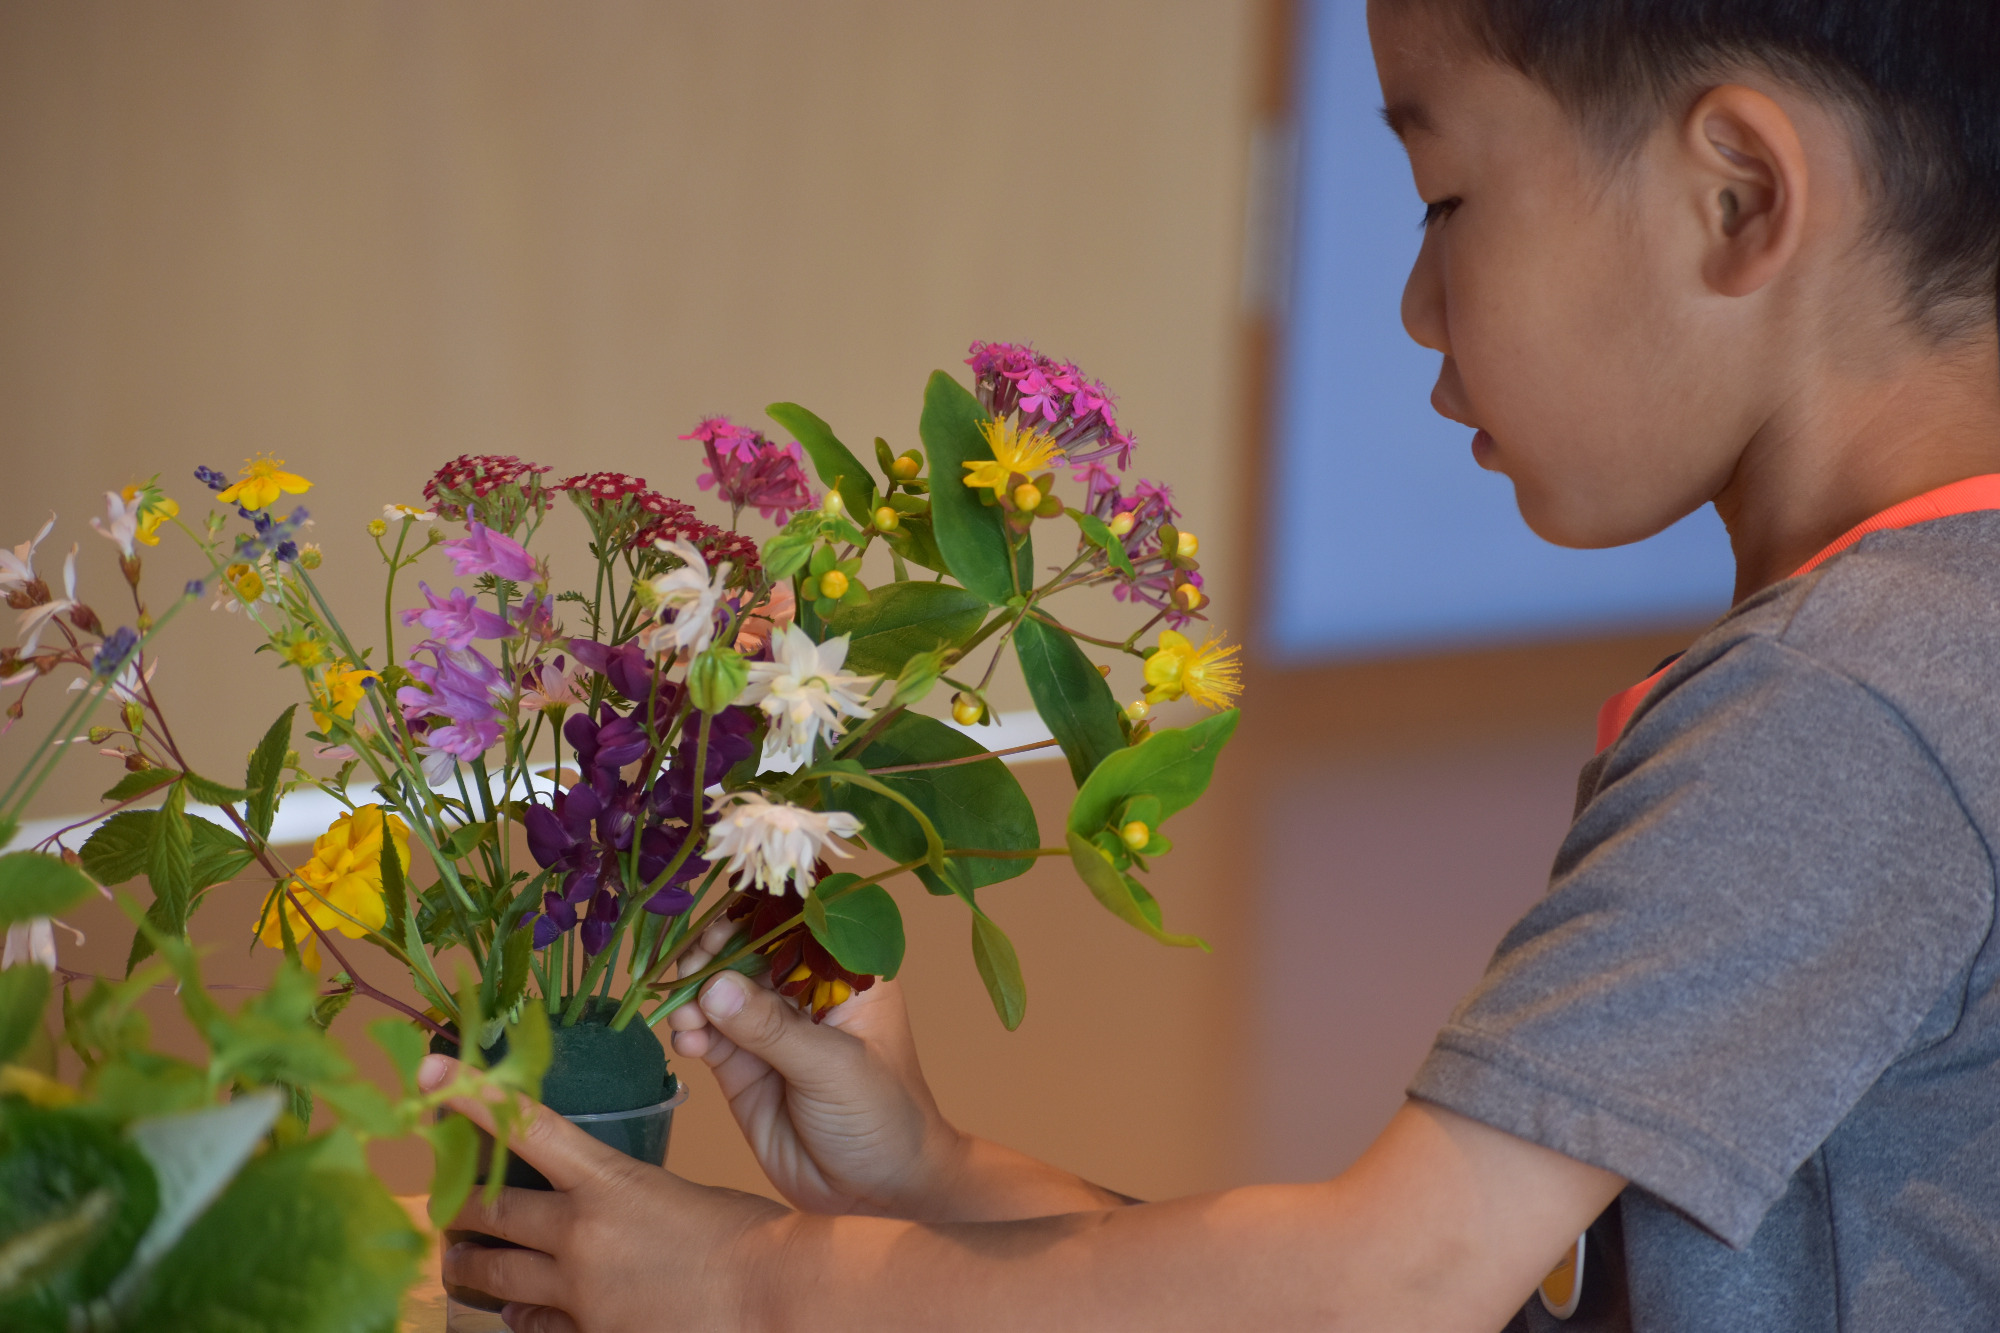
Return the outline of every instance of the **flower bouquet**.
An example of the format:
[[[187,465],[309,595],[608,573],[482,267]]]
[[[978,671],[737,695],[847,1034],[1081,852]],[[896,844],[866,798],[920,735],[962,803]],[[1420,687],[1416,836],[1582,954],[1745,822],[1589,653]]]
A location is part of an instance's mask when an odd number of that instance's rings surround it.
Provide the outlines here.
[[[112,809],[74,852],[56,835],[0,864],[60,862],[105,886],[146,875],[154,892],[131,959],[179,939],[209,888],[255,865],[271,884],[253,931],[306,974],[331,966],[319,1003],[370,996],[480,1067],[506,1068],[525,1032],[550,1107],[583,1118],[667,1104],[675,1088],[653,1027],[722,968],[760,975],[817,1018],[901,966],[904,925],[884,882],[905,874],[969,911],[973,958],[1003,1024],[1022,1022],[1026,992],[1016,952],[978,893],[1062,856],[1101,904],[1158,941],[1187,946],[1138,877],[1171,848],[1160,826],[1201,795],[1236,721],[1237,649],[1188,636],[1206,608],[1194,534],[1181,529],[1168,488],[1125,477],[1135,448],[1101,384],[1022,345],[974,343],[971,390],[941,371],[926,385],[915,449],[875,441],[873,471],[815,414],[788,402],[767,409],[788,442],[716,417],[685,435],[707,463],[698,483],[730,506],[726,530],[624,473],[568,476],[508,456],[455,458],[424,486],[424,507],[392,505],[368,525],[386,574],[380,622],[342,621],[313,579],[325,555],[303,539],[306,511],[277,512],[311,483],[263,457],[236,479],[198,470],[220,508],[192,524],[155,483],[111,495],[97,529],[117,545],[138,623],[113,630],[75,596],[73,550],[59,597],[34,572],[37,539],[0,556],[0,589],[22,613],[23,642],[0,655],[0,688],[33,686],[69,666],[84,673],[51,738],[67,739],[100,699],[117,703],[118,723],[88,733],[128,771],[105,795]],[[249,620],[278,665],[298,673],[312,726],[295,749],[296,704],[270,726],[238,788],[194,772],[151,691],[150,639],[184,608],[206,599]],[[1078,786],[1060,837],[1046,844],[1030,802],[1001,757],[976,740],[999,665],[1010,655]],[[146,609],[140,552],[171,526],[191,540],[207,567],[156,620]],[[305,792],[341,807],[304,865],[286,865],[269,841],[279,806]],[[452,1184],[433,1195],[440,1221],[473,1181],[471,1128],[453,1120],[430,1129]],[[371,983],[349,954],[363,941],[406,970],[421,1003],[410,1006]],[[1108,588],[1132,623],[1085,630],[1062,618],[1076,591]],[[61,749],[49,748],[0,796],[0,846]],[[581,552],[547,553],[555,505],[573,505],[588,532]],[[1090,649],[1130,660],[1144,684],[1123,707]],[[1185,728],[1154,728],[1150,711],[1185,696],[1215,712]],[[680,964],[711,926],[728,921],[731,941],[699,969]],[[738,528],[749,510],[776,527],[760,544]],[[864,847],[884,864],[835,872]]]

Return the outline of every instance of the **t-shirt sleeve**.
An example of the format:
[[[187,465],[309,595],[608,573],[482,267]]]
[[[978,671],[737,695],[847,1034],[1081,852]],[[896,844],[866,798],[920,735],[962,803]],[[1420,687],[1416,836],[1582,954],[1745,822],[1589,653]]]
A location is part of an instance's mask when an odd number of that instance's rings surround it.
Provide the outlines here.
[[[1745,1244],[1789,1180],[1963,980],[1993,920],[1994,870],[1985,846],[1930,751],[1890,705],[1860,684],[1767,637],[1744,639],[1651,701],[1619,744],[1559,854],[1548,895],[1503,939],[1483,979],[1453,1015],[1409,1089],[1412,1095],[1622,1176],[1684,1212],[1732,1246]]]

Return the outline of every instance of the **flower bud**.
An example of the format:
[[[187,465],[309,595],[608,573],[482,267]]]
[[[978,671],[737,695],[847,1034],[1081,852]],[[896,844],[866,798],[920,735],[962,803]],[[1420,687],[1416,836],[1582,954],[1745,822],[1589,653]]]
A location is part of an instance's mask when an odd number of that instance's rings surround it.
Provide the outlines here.
[[[1114,515],[1107,525],[1110,532],[1113,536],[1122,538],[1131,532],[1137,521],[1131,511],[1125,511]]]
[[[837,518],[845,513],[845,503],[837,490],[829,490],[822,502],[820,508],[823,515],[830,518]]]
[[[88,739],[92,745],[102,745],[114,734],[109,727],[100,725],[89,728]]]
[[[1184,610],[1191,612],[1200,608],[1206,602],[1202,591],[1191,583],[1184,582],[1175,588],[1173,598],[1176,604]]]
[[[1031,482],[1025,482],[1014,488],[1011,499],[1018,510],[1026,514],[1035,511],[1040,505],[1044,497],[1042,491]]]
[[[137,735],[143,727],[145,716],[142,706],[135,702],[127,702],[122,705],[121,717],[127,731]]]
[[[369,521],[366,526],[369,534],[374,537],[379,538],[385,535],[387,531],[387,524],[383,519],[377,518]]]
[[[922,457],[914,451],[908,451],[895,459],[890,471],[897,481],[907,481],[915,478],[921,473],[923,465]]]
[[[1134,701],[1125,706],[1124,711],[1127,718],[1134,722],[1144,721],[1150,716],[1151,704],[1142,698]]]
[[[1178,536],[1177,555],[1184,559],[1191,559],[1195,557],[1198,551],[1199,543],[1197,536],[1191,532],[1181,531]]]
[[[1125,846],[1132,851],[1141,851],[1152,841],[1152,831],[1144,821],[1134,820],[1125,824],[1120,830],[1120,837]]]
[[[322,554],[320,548],[315,544],[308,544],[301,548],[298,564],[308,571],[319,569],[322,562]]]
[[[733,649],[716,645],[697,656],[689,666],[687,681],[690,702],[701,712],[715,714],[735,703],[746,687],[748,678],[748,665],[742,655]]]
[[[820,578],[820,591],[822,596],[837,601],[849,591],[850,581],[847,575],[837,568],[828,572]]]
[[[984,709],[979,700],[963,693],[954,696],[952,707],[953,718],[962,726],[968,726],[978,723],[984,715]]]
[[[900,516],[893,507],[885,505],[876,509],[873,516],[874,525],[877,530],[886,533],[898,531],[901,525]]]

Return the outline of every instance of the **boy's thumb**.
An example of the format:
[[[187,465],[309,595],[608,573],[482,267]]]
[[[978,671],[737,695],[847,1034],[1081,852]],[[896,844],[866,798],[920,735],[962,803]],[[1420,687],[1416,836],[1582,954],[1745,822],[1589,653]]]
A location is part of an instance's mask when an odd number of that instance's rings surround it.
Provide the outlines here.
[[[814,1030],[810,1020],[770,989],[750,983],[734,972],[725,971],[716,976],[699,995],[699,1006],[712,1025],[737,1046],[756,1054],[783,1074],[789,1065],[811,1058]]]

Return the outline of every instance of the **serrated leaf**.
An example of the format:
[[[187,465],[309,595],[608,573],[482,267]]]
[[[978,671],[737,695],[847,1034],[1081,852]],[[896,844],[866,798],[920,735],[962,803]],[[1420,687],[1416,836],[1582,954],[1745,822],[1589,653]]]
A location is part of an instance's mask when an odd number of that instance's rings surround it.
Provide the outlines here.
[[[972,945],[976,967],[986,987],[997,1014],[1008,1031],[1017,1030],[1025,1016],[1025,985],[1016,952],[1006,934],[981,911],[975,909],[972,916]]]
[[[989,415],[970,392],[944,371],[936,371],[927,384],[919,431],[931,464],[933,536],[951,572],[962,585],[996,605],[1002,605],[1018,591],[1032,586],[1034,569],[1030,538],[1020,537],[1012,570],[1008,562],[1008,532],[1000,509],[981,505],[977,493],[963,484],[965,462],[990,461],[993,455],[978,427]]]
[[[157,902],[164,903],[161,921],[164,932],[176,936],[185,935],[192,892],[192,832],[185,814],[185,786],[177,784],[169,791],[166,801],[154,815],[147,852],[147,875]]]
[[[125,967],[125,976],[129,978],[137,966],[155,952],[153,936],[143,929],[135,930]],[[156,898],[145,913],[145,921],[157,932],[171,932],[169,917],[171,907],[165,899]]]
[[[42,1027],[51,989],[51,973],[38,963],[21,963],[0,972],[0,1065],[8,1064],[28,1045],[35,1032]]]
[[[163,768],[149,768],[126,774],[110,789],[103,793],[100,799],[109,802],[122,802],[135,799],[179,779],[182,775],[173,769]]]
[[[247,769],[245,786],[249,794],[246,812],[247,821],[260,839],[268,838],[278,806],[278,790],[282,778],[284,761],[290,747],[290,737],[297,705],[293,704],[283,711],[261,739],[251,756]]]
[[[152,1167],[159,1189],[159,1206],[114,1289],[114,1299],[122,1299],[181,1238],[248,1161],[283,1107],[283,1096],[274,1090],[262,1089],[238,1095],[225,1104],[185,1113],[141,1119],[129,1126],[125,1134]]]
[[[803,908],[804,920],[812,934],[849,972],[893,978],[898,971],[906,949],[902,916],[892,896],[879,883],[849,888],[859,877],[844,873],[823,879],[806,898]]]
[[[896,677],[913,656],[961,644],[979,629],[989,610],[985,600],[973,592],[943,583],[905,582],[883,586],[862,604],[840,606],[828,621],[828,629],[835,635],[846,634],[850,641],[844,670],[857,674]]]
[[[250,793],[246,790],[227,786],[192,773],[183,774],[183,779],[190,790],[199,800],[213,806],[223,806],[246,801]]]
[[[157,1208],[158,1192],[151,1169],[140,1153],[97,1117],[80,1110],[36,1107],[19,1098],[0,1098],[0,1329],[67,1329],[67,1307],[100,1298],[127,1262]]]
[[[128,811],[113,815],[95,830],[79,851],[85,870],[98,882],[108,886],[121,884],[145,872],[154,811]]]
[[[1061,747],[1079,788],[1104,759],[1125,749],[1125,737],[1118,721],[1119,709],[1103,676],[1070,635],[1031,616],[1021,621],[1014,634],[1015,649],[1035,707]]]
[[[507,936],[501,948],[501,965],[498,992],[493,1006],[494,1012],[503,1014],[512,1010],[525,995],[533,951],[533,931],[514,929]]]
[[[431,1144],[434,1154],[434,1166],[428,1203],[428,1215],[434,1227],[442,1228],[456,1216],[470,1195],[476,1177],[479,1140],[477,1128],[463,1116],[454,1113],[431,1125],[421,1127],[419,1131]]]
[[[416,1076],[418,1067],[427,1052],[426,1035],[406,1021],[392,1018],[383,1018],[370,1023],[367,1028],[368,1034],[387,1054],[406,1091],[413,1094],[417,1091]]]
[[[876,490],[872,476],[850,449],[835,436],[826,422],[808,410],[794,403],[782,402],[768,405],[767,414],[792,434],[806,452],[823,484],[838,491],[849,514],[866,517],[874,508]]]
[[[0,854],[0,926],[36,918],[60,915],[96,887],[90,877],[58,856],[29,851]]]

